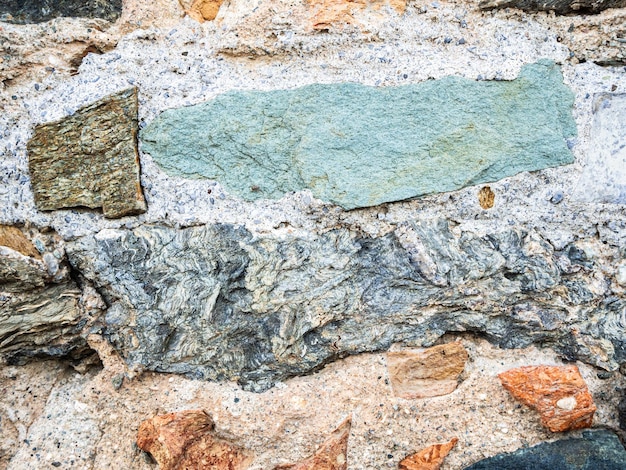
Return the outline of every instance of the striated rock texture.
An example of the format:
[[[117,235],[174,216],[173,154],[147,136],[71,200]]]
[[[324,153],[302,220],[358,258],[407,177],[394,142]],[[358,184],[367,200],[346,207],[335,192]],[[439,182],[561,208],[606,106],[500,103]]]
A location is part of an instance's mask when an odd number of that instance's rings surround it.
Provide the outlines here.
[[[441,466],[445,458],[455,446],[459,439],[455,438],[444,444],[437,444],[430,446],[423,450],[409,456],[402,460],[399,464],[399,470],[438,470]]]
[[[321,446],[314,455],[300,462],[293,464],[279,465],[273,470],[346,470],[348,466],[347,460],[348,442],[351,426],[351,419],[349,418],[343,422]]]
[[[608,8],[619,8],[626,7],[626,0],[482,0],[479,4],[480,8],[486,10],[502,8],[516,8],[527,11],[553,11],[558,14],[580,13],[578,14],[597,13]]]
[[[576,366],[527,366],[509,370],[500,374],[499,377],[504,387],[519,401],[535,409],[540,413],[542,424],[554,433],[591,427],[596,407],[585,382]]]
[[[603,277],[598,264],[574,243],[559,252],[535,233],[511,229],[479,236],[471,232],[452,233],[446,220],[407,224],[384,236],[372,238],[340,228],[318,235],[310,233],[254,236],[244,228],[218,224],[180,229],[146,225],[133,230],[104,230],[65,245],[72,266],[96,286],[109,306],[99,329],[133,368],[180,373],[207,380],[238,380],[246,389],[261,391],[288,377],[308,373],[339,357],[366,351],[385,350],[397,341],[416,346],[430,346],[447,331],[470,331],[480,333],[504,348],[516,348],[536,344],[550,346],[567,359],[579,359],[613,371],[626,361],[626,301],[610,291],[598,289],[592,276]]]
[[[577,132],[571,113],[573,94],[563,83],[559,68],[549,60],[525,66],[515,81],[474,81],[455,77],[398,87],[375,88],[351,83],[306,86],[298,89],[266,92],[228,92],[207,103],[165,111],[141,133],[142,146],[166,172],[183,177],[216,179],[230,191],[247,200],[282,197],[286,192],[310,189],[314,196],[350,209],[412,198],[426,194],[454,190],[465,186],[496,180],[522,172],[571,163],[574,159],[565,141]]]
[[[84,206],[91,208],[102,208],[105,216],[113,218],[145,212],[146,206],[139,179],[140,170],[137,149],[137,92],[135,88],[125,90],[96,102],[59,121],[37,126],[33,136],[28,143],[29,167],[36,206],[41,210],[52,210],[62,208]]]
[[[41,355],[56,356],[80,356],[84,350],[88,349],[85,341],[80,335],[82,329],[88,321],[79,305],[81,292],[64,267],[62,260],[57,260],[52,253],[47,253],[42,257],[33,244],[22,231],[15,227],[0,225],[0,357],[9,363],[21,363],[32,357]]]
[[[508,454],[502,454],[486,459],[468,467],[464,470],[510,470],[533,469],[568,470],[623,470],[626,459],[626,451],[617,436],[609,431],[583,431],[583,437],[559,440],[554,442],[544,443]]]
[[[160,470],[243,470],[249,466],[251,459],[245,452],[228,442],[216,437],[214,433],[214,423],[210,416],[202,410],[191,410],[157,416],[142,423],[139,428],[137,438],[137,446],[152,455],[159,465]]]
[[[430,397],[448,394],[456,389],[468,357],[467,350],[459,343],[450,343],[444,345],[440,345],[421,351],[404,350],[387,353],[387,363],[392,386],[395,395],[407,399]]]
[[[101,18],[110,21],[114,21],[118,19],[122,11],[122,0],[7,0],[3,0],[0,4],[0,21],[23,24],[44,22],[59,17],[74,17]]]

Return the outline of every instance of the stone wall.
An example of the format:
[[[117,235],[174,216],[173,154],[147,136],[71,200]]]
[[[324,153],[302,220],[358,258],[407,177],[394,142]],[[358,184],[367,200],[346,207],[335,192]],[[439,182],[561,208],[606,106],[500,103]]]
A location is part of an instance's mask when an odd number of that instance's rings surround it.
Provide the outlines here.
[[[548,464],[553,468],[622,468],[626,354],[626,4],[621,0],[586,2],[487,2],[388,0],[52,1],[7,3],[0,7],[0,361],[0,468],[222,468],[409,469],[518,468]],[[574,453],[582,463],[566,466]]]

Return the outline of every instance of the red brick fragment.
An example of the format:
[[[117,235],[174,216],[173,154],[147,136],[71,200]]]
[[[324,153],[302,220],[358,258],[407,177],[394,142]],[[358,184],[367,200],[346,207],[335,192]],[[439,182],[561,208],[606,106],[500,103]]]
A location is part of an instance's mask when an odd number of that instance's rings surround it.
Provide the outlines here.
[[[190,410],[181,412],[161,415],[145,421],[139,427],[137,442],[138,447],[151,454],[160,466],[160,470],[242,470],[248,467],[252,459],[241,449],[224,440],[217,438],[214,433],[214,422],[208,414],[201,410]]]
[[[458,441],[457,437],[447,443],[441,444],[436,444],[428,447],[412,455],[408,456],[399,463],[399,470],[438,470],[442,464],[445,458],[456,444]]]
[[[560,432],[590,427],[596,407],[577,366],[573,365],[565,366],[529,366],[512,369],[498,375],[503,385],[511,394],[516,399],[536,410],[540,413],[542,424],[552,432]]]

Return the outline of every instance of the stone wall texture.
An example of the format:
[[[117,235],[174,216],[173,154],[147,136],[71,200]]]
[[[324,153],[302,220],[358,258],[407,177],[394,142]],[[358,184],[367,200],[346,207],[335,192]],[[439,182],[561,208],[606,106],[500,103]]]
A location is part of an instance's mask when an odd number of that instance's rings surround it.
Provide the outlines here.
[[[485,469],[490,468],[621,469],[624,461],[626,357],[626,4],[622,1],[241,0],[45,1],[1,2],[0,17],[0,470],[44,468],[219,469]]]

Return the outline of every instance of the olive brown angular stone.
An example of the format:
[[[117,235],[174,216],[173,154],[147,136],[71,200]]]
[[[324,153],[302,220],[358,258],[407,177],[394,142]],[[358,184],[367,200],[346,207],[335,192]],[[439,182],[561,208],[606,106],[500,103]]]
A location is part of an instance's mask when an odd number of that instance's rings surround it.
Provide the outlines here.
[[[410,350],[396,351],[387,353],[387,365],[392,386],[395,395],[407,399],[430,397],[448,394],[455,390],[468,357],[467,351],[461,344],[456,342],[437,346],[421,351]]]
[[[0,3],[0,21],[22,24],[44,22],[59,17],[74,17],[101,18],[110,21],[114,21],[121,15],[122,9],[122,0],[3,0]]]
[[[293,464],[279,465],[273,470],[346,470],[348,466],[347,460],[348,442],[351,426],[351,419],[349,418],[343,422],[319,448],[314,455],[300,462]]]
[[[179,373],[204,380],[237,380],[248,390],[261,391],[288,377],[306,374],[340,357],[361,352],[387,350],[393,343],[404,342],[414,347],[428,347],[448,331],[469,331],[479,333],[506,349],[524,347],[534,343],[550,346],[568,359],[579,359],[614,371],[626,358],[626,326],[622,321],[626,303],[611,294],[599,292],[588,285],[590,273],[599,270],[573,244],[557,252],[536,233],[512,229],[481,235],[468,231],[453,233],[445,220],[407,224],[386,235],[373,238],[341,227],[319,235],[304,231],[287,234],[253,234],[244,228],[221,224],[176,229],[162,226],[141,226],[133,230],[108,230],[67,243],[66,250],[71,263],[103,296],[110,307],[100,321],[101,332],[132,368]],[[572,269],[584,262],[586,271]],[[597,362],[600,350],[604,361]]]
[[[527,366],[509,370],[500,374],[499,377],[504,387],[519,401],[535,409],[540,413],[542,424],[553,432],[560,432],[590,427],[596,407],[586,385],[577,367],[573,365],[566,366]]]
[[[40,125],[35,128],[34,134],[28,143],[29,167],[35,202],[40,211],[74,207],[102,208],[105,217],[114,218],[141,213],[147,210],[139,179],[140,171],[137,149],[137,91],[133,88],[112,95],[80,109],[70,116],[56,122]]]
[[[399,470],[439,470],[445,458],[455,446],[458,441],[457,437],[452,439],[452,440],[444,444],[435,444],[405,458],[399,464]]]
[[[581,438],[563,439],[519,450],[509,454],[502,454],[481,461],[465,468],[465,470],[602,470],[624,470],[626,459],[626,451],[618,438],[614,433],[604,430],[597,431],[584,431]]]
[[[213,421],[207,413],[201,410],[191,410],[157,416],[140,424],[137,437],[137,447],[151,454],[158,463],[161,470],[242,470],[248,467],[252,458],[243,450],[224,440],[217,437],[214,431],[215,426]]]
[[[619,8],[626,7],[626,0],[483,0],[479,3],[479,7],[484,10],[507,8],[516,8],[527,11],[553,11],[558,14],[580,13],[581,14],[596,13],[611,8]]]
[[[292,90],[228,92],[204,104],[165,111],[141,132],[142,148],[168,173],[182,177],[215,179],[233,193],[247,200],[278,198],[289,192],[310,189],[314,196],[349,209],[372,206],[496,180],[519,173],[571,163],[574,159],[565,141],[577,132],[572,115],[573,93],[564,85],[559,67],[547,60],[524,66],[518,78],[512,81],[475,81],[451,76],[418,84],[395,87],[371,87],[353,83],[315,84]]]

